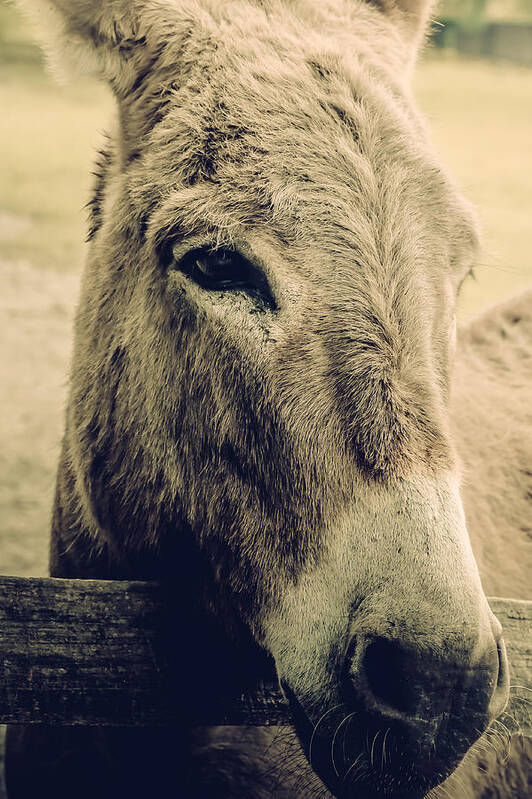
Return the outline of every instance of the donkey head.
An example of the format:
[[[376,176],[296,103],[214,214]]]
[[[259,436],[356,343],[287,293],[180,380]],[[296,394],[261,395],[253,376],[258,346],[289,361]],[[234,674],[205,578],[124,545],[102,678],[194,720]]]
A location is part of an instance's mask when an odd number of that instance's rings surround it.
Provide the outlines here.
[[[77,322],[67,440],[81,516],[90,533],[118,553],[159,547],[188,535],[209,564],[209,587],[228,626],[234,617],[273,658],[311,763],[335,794],[350,796],[364,787],[368,795],[420,796],[448,775],[507,700],[507,668],[500,629],[486,602],[470,547],[459,492],[459,472],[449,431],[447,401],[454,337],[456,292],[474,259],[477,237],[472,214],[434,155],[408,95],[407,79],[430,5],[422,0],[325,0],[145,0],[28,2],[52,34],[51,54],[92,64],[109,82],[117,98],[118,123],[104,155],[91,210],[91,246]]]

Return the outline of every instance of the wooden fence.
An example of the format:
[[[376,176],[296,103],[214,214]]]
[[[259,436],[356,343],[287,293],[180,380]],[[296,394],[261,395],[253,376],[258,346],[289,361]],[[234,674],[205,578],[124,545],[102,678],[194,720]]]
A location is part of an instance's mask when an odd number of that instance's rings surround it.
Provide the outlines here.
[[[165,726],[176,723],[182,716],[182,686],[176,691],[175,626],[169,624],[166,589],[157,583],[37,578],[0,577],[0,723],[76,725]],[[532,736],[531,702],[532,648],[532,602],[490,598],[490,605],[502,624],[510,662],[512,691],[505,722],[525,735]],[[290,714],[278,687],[271,685],[209,701],[209,707],[197,705],[196,724],[279,725],[290,723]]]

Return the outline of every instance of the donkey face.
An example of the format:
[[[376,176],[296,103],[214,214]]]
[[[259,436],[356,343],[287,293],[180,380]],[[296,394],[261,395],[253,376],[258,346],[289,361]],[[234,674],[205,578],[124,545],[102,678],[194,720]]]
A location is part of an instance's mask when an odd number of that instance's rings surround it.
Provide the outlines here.
[[[469,210],[434,157],[404,85],[427,9],[425,2],[180,2],[173,0],[113,3],[55,1],[49,4],[51,29],[63,50],[91,58],[118,98],[118,128],[103,157],[91,212],[91,248],[78,316],[67,439],[82,516],[94,536],[119,552],[154,548],[189,531],[210,564],[209,580],[227,615],[243,621],[274,660],[310,761],[335,794],[349,796],[361,786],[374,795],[419,796],[447,776],[506,701],[506,664],[498,623],[489,612],[470,548],[458,490],[459,475],[447,424],[447,398],[453,343],[455,293],[474,257],[477,236]]]

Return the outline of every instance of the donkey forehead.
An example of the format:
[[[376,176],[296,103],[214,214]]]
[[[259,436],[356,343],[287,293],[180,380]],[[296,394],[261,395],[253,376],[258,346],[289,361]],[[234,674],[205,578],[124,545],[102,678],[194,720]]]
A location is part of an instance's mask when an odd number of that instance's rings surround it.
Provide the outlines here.
[[[153,107],[154,118],[139,172],[144,200],[152,209],[163,196],[171,204],[173,193],[182,233],[195,232],[204,225],[232,235],[237,228],[268,224],[286,244],[312,236],[342,238],[349,247],[356,246],[364,232],[373,237],[367,220],[410,217],[410,229],[437,223],[437,231],[444,234],[453,229],[455,241],[472,239],[470,217],[425,142],[424,133],[403,91],[384,72],[339,53],[317,53],[312,48],[279,55],[271,44],[269,58],[249,60],[237,52],[225,53],[194,67],[177,87],[168,89],[163,106]]]

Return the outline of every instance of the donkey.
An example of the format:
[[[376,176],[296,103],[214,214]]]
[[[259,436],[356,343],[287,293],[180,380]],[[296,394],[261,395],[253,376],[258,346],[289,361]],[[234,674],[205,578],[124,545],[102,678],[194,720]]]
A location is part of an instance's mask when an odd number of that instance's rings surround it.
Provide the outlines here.
[[[53,62],[93,69],[109,83],[118,103],[116,126],[100,156],[90,211],[90,246],[76,322],[69,398],[52,527],[52,576],[165,579],[175,593],[176,667],[184,671],[176,691],[185,710],[176,731],[11,729],[6,773],[11,796],[143,796],[227,797],[308,796],[323,790],[342,797],[422,797],[451,773],[508,700],[508,667],[500,625],[488,607],[470,544],[460,494],[460,469],[449,416],[450,375],[455,343],[455,298],[476,257],[478,238],[474,215],[433,152],[409,94],[408,80],[431,8],[425,0],[113,0],[19,0],[35,16]],[[284,784],[256,764],[281,757],[282,741],[273,742],[269,756],[258,733],[242,734],[239,752],[235,731],[198,729],[187,709],[187,696],[213,698],[232,686],[255,684],[274,675],[291,705],[299,742],[285,749]],[[298,782],[302,750],[316,776]]]

